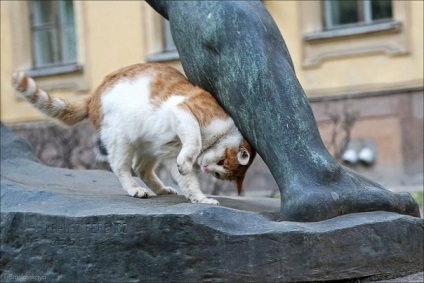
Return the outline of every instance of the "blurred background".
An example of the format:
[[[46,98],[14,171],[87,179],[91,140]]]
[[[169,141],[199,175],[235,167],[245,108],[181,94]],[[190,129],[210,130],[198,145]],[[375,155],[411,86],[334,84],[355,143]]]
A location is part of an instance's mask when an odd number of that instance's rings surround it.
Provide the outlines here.
[[[328,149],[339,162],[384,185],[390,189],[411,191],[422,205],[423,169],[423,1],[357,0],[315,0],[311,1],[262,1],[279,27],[291,54],[297,75],[308,96],[324,142]],[[102,162],[96,149],[96,134],[88,122],[67,130],[47,120],[14,92],[10,84],[12,71],[22,70],[34,77],[41,88],[67,100],[78,100],[90,94],[108,73],[127,65],[142,62],[157,62],[169,64],[181,70],[178,53],[173,42],[168,22],[143,1],[7,1],[1,0],[1,121],[29,142],[40,159],[50,166],[78,169],[108,169],[107,163]],[[278,197],[279,191],[265,164],[258,157],[245,180],[244,195]],[[211,194],[236,195],[235,186],[202,176],[203,191]],[[167,172],[159,168],[161,177],[170,182]]]

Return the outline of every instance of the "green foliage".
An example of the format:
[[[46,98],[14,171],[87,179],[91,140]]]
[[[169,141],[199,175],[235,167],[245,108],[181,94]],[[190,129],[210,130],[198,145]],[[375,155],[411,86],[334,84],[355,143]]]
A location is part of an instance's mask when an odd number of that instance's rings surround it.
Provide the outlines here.
[[[413,197],[420,207],[424,206],[424,195],[423,191],[419,191],[411,193],[412,197]]]

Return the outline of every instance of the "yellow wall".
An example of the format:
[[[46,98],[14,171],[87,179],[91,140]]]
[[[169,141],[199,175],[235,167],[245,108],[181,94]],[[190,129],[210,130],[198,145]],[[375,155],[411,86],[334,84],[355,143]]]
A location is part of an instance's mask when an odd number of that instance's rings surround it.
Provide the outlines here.
[[[58,75],[36,78],[37,83],[54,95],[58,95],[69,100],[80,99],[92,92],[101,81],[105,75],[121,67],[139,62],[143,62],[147,54],[143,15],[147,6],[143,1],[75,1],[75,8],[78,55],[78,62],[83,68],[83,73]],[[28,59],[21,58],[29,55],[27,51],[23,56],[17,56],[18,51],[14,50],[15,45],[29,45],[28,33],[25,40],[22,36],[13,31],[12,26],[14,13],[29,3],[21,1],[1,1],[1,121],[7,123],[19,122],[44,119],[44,118],[25,101],[16,95],[10,84],[11,73],[16,70],[28,70]]]
[[[13,106],[13,99],[11,99],[10,75],[12,68],[11,62],[12,50],[12,45],[10,39],[11,35],[10,26],[10,19],[9,14],[7,11],[7,5],[8,3],[4,1],[0,1],[1,21],[0,28],[1,26],[1,39],[0,43],[1,53],[1,69],[0,73],[1,83],[1,120],[3,121],[8,119],[12,113],[7,109]]]
[[[87,60],[86,64],[90,77],[91,87],[98,83],[107,74],[121,67],[143,61],[146,53],[144,46],[142,12],[142,1],[124,1],[120,2],[114,1],[84,1],[84,17],[86,24],[85,31]]]
[[[321,43],[304,42],[304,34],[310,32],[311,23],[310,19],[318,15],[316,10],[310,8],[319,1],[265,1],[266,6],[279,26],[291,53],[299,79],[308,95],[313,96],[423,86],[423,1],[394,1],[407,3],[396,10],[400,19],[408,19],[404,26],[405,32],[383,34],[379,36],[401,46],[406,45],[405,50],[395,54],[388,52],[373,51],[343,56],[330,57],[313,66],[305,64],[305,57],[318,52],[313,49]],[[82,73],[45,77],[36,79],[40,86],[47,89],[54,94],[70,99],[79,99],[90,93],[106,74],[120,67],[139,62],[143,62],[148,55],[161,50],[160,17],[145,2],[137,1],[75,1],[75,8],[78,48],[78,63],[84,68]],[[21,1],[1,1],[1,121],[10,123],[43,119],[41,115],[26,102],[16,96],[10,85],[10,76],[15,69],[28,69],[30,62],[28,31],[24,25],[29,23],[22,20],[22,12],[28,3]],[[357,38],[338,39],[338,42],[325,41],[321,44],[333,44],[336,49],[359,41],[363,42],[372,41],[374,37]]]
[[[319,15],[320,1],[266,1],[266,6],[279,26],[293,59],[297,75],[308,95],[326,95],[357,92],[383,90],[412,87],[423,86],[423,48],[423,1],[393,1],[395,20],[402,21],[402,30],[398,32],[390,32],[379,34],[371,34],[367,36],[355,36],[338,39],[338,44],[347,46],[355,44],[359,41],[369,42],[376,41],[370,50],[351,55],[339,56],[325,60],[317,66],[307,67],[303,63],[306,51],[303,35],[313,29],[307,24],[315,24],[308,19],[318,15],[318,21],[322,21]],[[390,50],[376,49],[374,45],[384,46],[387,38],[391,45],[387,44],[389,48],[397,47],[407,49],[391,55]]]

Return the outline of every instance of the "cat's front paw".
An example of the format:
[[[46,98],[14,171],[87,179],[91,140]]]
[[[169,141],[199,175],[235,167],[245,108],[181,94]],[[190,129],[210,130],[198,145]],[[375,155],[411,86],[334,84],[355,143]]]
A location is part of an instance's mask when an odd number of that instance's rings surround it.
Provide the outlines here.
[[[127,190],[127,191],[129,195],[134,197],[141,198],[147,198],[151,196],[151,195],[147,190],[147,189],[140,187],[132,187]]]
[[[176,190],[171,187],[164,187],[162,188],[155,194],[159,195],[163,195],[174,194],[178,195],[178,192]]]
[[[204,196],[197,196],[193,197],[193,196],[188,198],[191,203],[199,203],[215,205],[219,205],[219,202],[217,200],[210,198],[208,198]]]
[[[200,203],[215,205],[220,205],[218,201],[214,199],[210,198],[207,198],[203,199]]]
[[[186,175],[190,172],[191,172],[193,168],[193,164],[194,162],[184,158],[177,158],[177,164],[178,170],[181,175]]]

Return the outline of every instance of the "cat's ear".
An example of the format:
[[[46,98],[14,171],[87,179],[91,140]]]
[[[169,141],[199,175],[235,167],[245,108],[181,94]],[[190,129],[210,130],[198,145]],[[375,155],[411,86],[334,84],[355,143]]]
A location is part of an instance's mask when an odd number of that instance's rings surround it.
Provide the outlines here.
[[[239,195],[241,194],[243,186],[244,176],[245,175],[241,176],[240,176],[236,178],[236,186],[238,194]]]
[[[239,164],[243,165],[247,165],[249,161],[250,157],[250,155],[246,148],[242,146],[240,146],[239,151],[237,155],[238,160]]]

